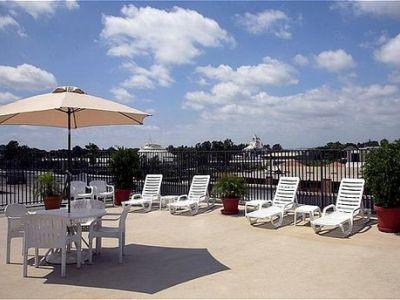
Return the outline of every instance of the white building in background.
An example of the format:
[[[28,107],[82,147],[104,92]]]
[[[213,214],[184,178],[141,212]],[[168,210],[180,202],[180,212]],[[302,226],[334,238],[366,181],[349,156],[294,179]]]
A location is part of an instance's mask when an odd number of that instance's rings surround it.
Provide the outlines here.
[[[254,135],[251,142],[250,142],[248,146],[244,148],[244,151],[261,150],[262,150],[264,146],[261,140],[258,136],[254,134]]]
[[[155,157],[157,157],[160,162],[164,163],[173,162],[175,158],[175,155],[171,153],[164,148],[160,145],[151,143],[147,143],[142,146],[138,152],[141,157],[145,157],[147,159],[151,159]]]

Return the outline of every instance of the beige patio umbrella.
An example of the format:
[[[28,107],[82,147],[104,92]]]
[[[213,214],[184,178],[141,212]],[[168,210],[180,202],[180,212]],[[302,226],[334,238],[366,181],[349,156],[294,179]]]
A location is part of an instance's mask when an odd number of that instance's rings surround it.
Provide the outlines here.
[[[77,87],[66,86],[56,88],[53,92],[35,96],[16,101],[12,103],[0,106],[0,125],[25,125],[44,126],[68,128],[68,154],[67,169],[68,187],[67,191],[68,195],[68,209],[70,212],[70,175],[69,170],[71,162],[71,129],[93,126],[116,125],[142,125],[145,117],[149,116],[149,114],[115,102],[98,97],[92,96],[87,94]]]

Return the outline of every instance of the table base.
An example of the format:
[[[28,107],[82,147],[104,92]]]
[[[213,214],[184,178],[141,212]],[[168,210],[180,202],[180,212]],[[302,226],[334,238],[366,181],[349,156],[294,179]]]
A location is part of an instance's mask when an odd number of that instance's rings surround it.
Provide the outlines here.
[[[62,265],[61,264],[61,258],[62,254],[60,249],[53,249],[49,251],[49,252],[46,256],[45,261],[50,264]],[[71,250],[66,252],[66,264],[76,264],[77,262],[77,255],[76,250]],[[82,264],[87,261],[89,260],[89,252],[87,249],[83,249],[81,255],[81,262]]]

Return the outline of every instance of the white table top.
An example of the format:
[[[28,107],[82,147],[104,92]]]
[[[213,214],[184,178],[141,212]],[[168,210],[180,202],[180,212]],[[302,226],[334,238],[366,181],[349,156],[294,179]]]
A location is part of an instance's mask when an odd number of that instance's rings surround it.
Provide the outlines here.
[[[104,216],[106,214],[106,210],[104,209],[86,209],[72,210],[69,214],[67,208],[60,208],[62,209],[46,210],[39,210],[34,212],[35,214],[48,215],[52,215],[63,216],[69,219],[70,220],[76,220],[90,218],[96,218]]]

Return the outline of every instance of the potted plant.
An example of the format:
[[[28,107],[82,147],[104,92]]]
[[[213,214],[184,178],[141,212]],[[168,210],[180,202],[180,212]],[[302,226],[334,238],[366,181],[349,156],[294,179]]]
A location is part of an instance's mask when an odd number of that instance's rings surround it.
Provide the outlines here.
[[[400,140],[390,143],[385,140],[381,142],[381,146],[378,148],[371,151],[367,156],[364,168],[364,175],[369,193],[373,196],[374,206],[378,219],[378,230],[385,232],[400,232]]]
[[[221,211],[223,214],[230,215],[237,214],[239,213],[238,206],[240,198],[247,194],[247,188],[245,180],[236,176],[224,176],[218,180],[214,187],[214,193],[219,196],[222,200],[224,209]]]
[[[42,197],[44,202],[45,208],[46,210],[53,209],[59,209],[61,205],[62,199],[62,190],[60,185],[56,181],[53,172],[47,172],[38,176],[37,181],[37,185],[35,190],[35,194],[36,198]]]
[[[111,156],[109,163],[109,167],[110,171],[114,178],[115,190],[115,201],[114,199],[116,205],[121,205],[121,202],[129,200],[129,197],[132,190],[133,178],[140,176],[139,157],[136,150],[120,147]]]

